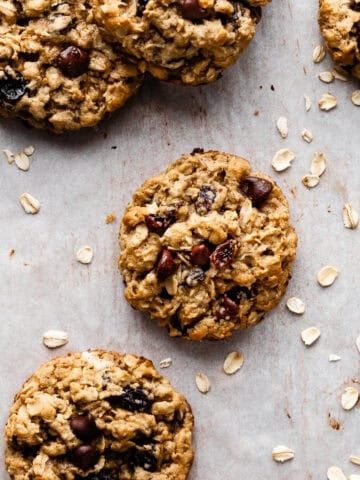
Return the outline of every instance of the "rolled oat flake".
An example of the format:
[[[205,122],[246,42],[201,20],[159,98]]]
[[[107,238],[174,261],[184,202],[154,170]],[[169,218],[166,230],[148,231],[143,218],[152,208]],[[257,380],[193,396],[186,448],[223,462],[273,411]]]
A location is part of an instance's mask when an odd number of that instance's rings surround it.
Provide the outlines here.
[[[235,351],[228,354],[224,362],[223,368],[225,373],[229,375],[231,375],[238,371],[243,365],[244,361],[244,357],[243,357],[242,353],[238,352]]]
[[[328,480],[347,480],[346,476],[344,474],[340,468],[336,466],[332,466],[328,469],[327,474],[327,476]]]
[[[321,334],[320,330],[317,327],[313,326],[306,329],[301,332],[301,336],[302,340],[306,346],[310,346],[318,340]]]
[[[204,374],[200,372],[196,374],[195,379],[196,385],[198,389],[201,393],[206,394],[210,389],[210,382],[207,376]]]
[[[82,246],[76,253],[76,258],[78,261],[79,262],[83,264],[90,264],[93,258],[93,251],[92,247],[88,246]]]
[[[59,330],[49,330],[43,334],[43,344],[47,347],[52,349],[54,348],[58,348],[68,343],[69,339],[69,336],[67,332]]]
[[[319,272],[317,276],[318,283],[323,287],[327,287],[332,285],[335,281],[338,276],[339,272],[337,268],[333,266],[324,266]]]
[[[344,410],[350,410],[355,407],[359,399],[359,392],[356,388],[352,387],[347,387],[341,396],[341,404]]]
[[[291,297],[287,300],[286,304],[287,308],[292,312],[300,315],[304,313],[305,311],[305,303],[299,298],[295,297]]]
[[[280,445],[275,447],[274,448],[272,452],[272,457],[276,462],[283,463],[285,462],[293,459],[295,455],[295,451],[287,446]]]

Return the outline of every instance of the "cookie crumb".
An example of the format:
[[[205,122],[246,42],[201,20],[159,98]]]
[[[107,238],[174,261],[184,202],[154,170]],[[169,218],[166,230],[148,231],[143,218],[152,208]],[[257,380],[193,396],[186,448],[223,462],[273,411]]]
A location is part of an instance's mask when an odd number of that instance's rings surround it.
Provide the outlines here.
[[[254,112],[254,116],[259,116],[260,112],[259,110],[255,110]]]
[[[337,431],[340,429],[341,425],[334,417],[333,418],[330,412],[328,412],[328,423],[331,428]]]
[[[14,256],[16,252],[15,253],[15,249],[11,249],[9,253],[10,258],[11,257]]]
[[[113,223],[116,219],[116,215],[112,213],[106,216],[105,223],[108,224]]]

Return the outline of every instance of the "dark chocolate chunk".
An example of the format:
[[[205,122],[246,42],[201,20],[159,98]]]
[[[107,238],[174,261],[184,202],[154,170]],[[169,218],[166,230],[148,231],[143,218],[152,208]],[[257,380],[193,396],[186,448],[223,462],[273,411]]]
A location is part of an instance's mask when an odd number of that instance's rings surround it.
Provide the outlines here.
[[[200,189],[199,193],[195,202],[195,206],[196,212],[200,215],[204,215],[209,212],[214,201],[216,197],[216,189],[208,185],[203,185]]]
[[[157,459],[151,451],[147,450],[140,450],[134,449],[131,453],[129,458],[129,462],[132,467],[140,467],[147,471],[152,472],[156,471],[157,467]]]
[[[210,256],[211,252],[209,247],[204,243],[202,243],[192,247],[189,259],[192,265],[202,266],[206,266],[209,264],[210,260]]]
[[[20,98],[24,96],[27,91],[27,84],[23,77],[19,72],[15,72],[14,77],[5,72],[3,72],[3,76],[0,76],[0,101],[11,103],[16,103]]]
[[[147,409],[151,405],[151,401],[143,390],[139,388],[133,388],[129,386],[126,386],[122,394],[110,397],[107,399],[113,408],[122,408],[133,412],[138,411],[143,411]]]
[[[235,240],[227,240],[227,241],[217,246],[213,253],[211,254],[210,258],[211,262],[215,267],[219,268],[223,268],[229,265],[233,261],[235,254]]]
[[[236,316],[239,310],[239,304],[233,300],[225,294],[222,299],[216,311],[216,316],[217,314],[218,319],[223,319],[223,318]]]
[[[90,413],[79,415],[70,418],[70,425],[71,429],[76,436],[81,440],[86,442],[90,442],[99,436],[100,432],[97,428],[94,420]]]
[[[273,188],[273,186],[271,182],[265,179],[253,176],[248,176],[241,181],[240,187],[243,192],[252,202],[255,207],[259,207],[266,201],[270,194]]]
[[[81,445],[72,452],[71,457],[71,461],[74,465],[83,470],[87,470],[93,467],[98,461],[100,457],[100,453],[96,449],[96,448],[91,445]]]
[[[208,15],[206,11],[199,6],[198,0],[184,0],[183,3],[182,7],[182,11],[183,17],[189,20],[200,20],[205,19]]]
[[[160,253],[156,268],[156,272],[159,279],[161,281],[165,280],[169,276],[176,272],[179,265],[175,260],[170,250],[163,248]]]
[[[148,0],[137,0],[137,14],[138,16],[142,16],[148,2]]]
[[[79,47],[75,46],[69,46],[60,52],[57,58],[57,65],[64,75],[68,77],[73,78],[79,76],[83,74],[88,70],[90,59],[88,53],[84,50]]]

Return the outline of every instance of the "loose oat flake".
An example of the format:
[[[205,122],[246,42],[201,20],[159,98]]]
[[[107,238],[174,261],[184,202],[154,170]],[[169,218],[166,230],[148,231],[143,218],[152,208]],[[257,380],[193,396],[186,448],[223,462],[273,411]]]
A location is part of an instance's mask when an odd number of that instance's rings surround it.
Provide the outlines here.
[[[277,122],[277,128],[282,138],[287,138],[288,134],[288,122],[286,117],[279,117],[279,118]]]
[[[272,458],[277,462],[283,463],[290,460],[294,458],[295,454],[294,450],[288,447],[281,445],[274,447],[272,451]]]
[[[20,197],[20,202],[25,212],[29,214],[36,214],[39,212],[40,208],[40,203],[38,200],[28,193],[23,193]]]
[[[320,99],[318,103],[319,104],[319,108],[324,111],[329,111],[333,109],[337,106],[337,100],[335,96],[329,93],[324,93]]]
[[[351,98],[353,104],[357,106],[360,106],[360,90],[357,90],[353,92]]]
[[[67,332],[59,330],[49,330],[43,334],[43,344],[47,347],[52,349],[54,348],[58,348],[68,343],[69,340],[69,336]]]
[[[301,332],[301,336],[302,340],[306,346],[310,346],[311,345],[316,341],[317,341],[321,334],[320,330],[317,327],[313,326],[306,329]]]
[[[275,171],[280,172],[285,170],[291,166],[291,162],[295,159],[295,155],[291,150],[287,149],[280,149],[280,150],[276,152],[272,160],[271,164]]]
[[[321,81],[325,83],[329,83],[333,82],[335,78],[332,72],[328,71],[323,71],[325,72],[320,72],[318,76]]]
[[[340,468],[335,466],[331,466],[328,470],[327,472],[327,476],[328,480],[347,480],[346,477]]]
[[[164,359],[159,362],[160,369],[161,368],[167,368],[171,366],[172,364],[172,359],[169,357],[168,357]]]
[[[308,174],[303,177],[302,178],[302,184],[308,188],[313,188],[317,186],[319,184],[320,180],[319,176],[317,175]]]
[[[335,79],[340,80],[345,82],[350,80],[350,75],[344,70],[340,68],[342,67],[336,66],[332,71],[332,73]]]
[[[325,49],[323,45],[318,45],[314,48],[313,53],[313,62],[315,63],[319,63],[324,59],[325,55]]]
[[[195,379],[197,388],[201,393],[206,394],[210,389],[210,382],[207,376],[204,374],[200,372],[198,374],[197,372]]]
[[[305,311],[305,303],[299,298],[295,297],[291,297],[287,300],[286,304],[287,308],[292,312],[300,315],[304,313]]]
[[[357,403],[359,399],[359,392],[356,388],[352,387],[347,387],[341,396],[341,404],[344,410],[351,410]]]
[[[336,267],[332,266],[324,266],[319,272],[317,276],[317,280],[319,284],[323,287],[327,287],[332,285],[336,279],[339,273],[338,269]]]
[[[343,207],[343,218],[345,227],[349,229],[355,229],[358,227],[359,221],[359,216],[356,210],[353,208],[351,203],[345,203]]]
[[[335,354],[329,354],[328,361],[331,362],[336,362],[341,360],[341,357]]]
[[[356,345],[359,352],[360,354],[360,335],[359,335],[356,340]]]
[[[316,175],[320,177],[324,172],[326,168],[326,160],[323,153],[321,152],[315,152],[312,159],[310,167],[310,173],[314,175]]]
[[[35,147],[32,145],[28,145],[30,146],[25,147],[23,151],[27,156],[32,156],[35,151]]]
[[[244,361],[244,358],[241,352],[232,352],[227,355],[227,356],[224,362],[223,368],[225,373],[229,375],[231,375],[238,371],[243,365]]]
[[[353,474],[349,476],[349,480],[360,480],[360,475]]]
[[[306,143],[311,143],[313,139],[313,136],[311,132],[307,129],[303,129],[301,134],[304,141],[308,142]]]
[[[92,247],[88,246],[82,246],[77,252],[76,254],[76,258],[80,263],[85,264],[90,264],[93,258],[93,251]]]
[[[8,163],[11,164],[14,162],[14,157],[15,157],[13,153],[9,150],[4,148],[3,153]]]
[[[30,167],[30,161],[28,156],[23,152],[19,152],[15,154],[14,160],[16,165],[20,170],[24,171],[28,171]]]
[[[305,108],[306,112],[310,111],[311,107],[311,100],[309,96],[305,94],[304,97],[305,104]]]
[[[360,455],[356,455],[352,454],[349,457],[349,461],[352,463],[360,466]]]

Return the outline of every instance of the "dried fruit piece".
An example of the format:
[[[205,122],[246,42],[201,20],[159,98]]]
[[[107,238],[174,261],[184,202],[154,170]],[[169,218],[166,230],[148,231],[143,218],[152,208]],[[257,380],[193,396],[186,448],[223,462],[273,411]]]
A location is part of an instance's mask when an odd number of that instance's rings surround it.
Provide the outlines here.
[[[31,214],[36,214],[39,212],[40,208],[40,203],[38,200],[28,193],[23,193],[20,197],[20,202],[22,206],[26,213]]]
[[[328,361],[331,362],[335,362],[341,360],[341,357],[335,354],[329,354]]]
[[[200,189],[199,193],[195,202],[195,206],[196,212],[200,215],[204,215],[210,211],[212,204],[213,204],[216,197],[216,189],[208,185],[203,185]]]
[[[227,240],[227,241],[217,246],[213,253],[210,256],[211,263],[217,268],[220,269],[225,267],[229,265],[233,261],[235,254],[235,248],[236,242],[233,240]]]
[[[19,72],[15,72],[11,74],[5,71],[3,76],[0,80],[0,102],[2,101],[10,103],[15,103],[23,96],[24,96],[27,90],[25,80]]]
[[[310,172],[312,175],[316,175],[319,177],[323,174],[326,168],[326,160],[323,153],[321,152],[315,152],[312,159],[310,167]]]
[[[150,214],[145,217],[145,221],[146,225],[150,231],[155,233],[160,236],[162,236],[166,229],[174,222],[175,218],[171,216],[160,215]]]
[[[105,223],[108,224],[113,223],[116,219],[116,215],[114,214],[108,214],[105,219]]]
[[[288,447],[281,445],[274,447],[272,451],[272,458],[277,462],[283,463],[290,460],[294,458],[295,454],[294,450]]]
[[[305,311],[305,303],[299,298],[295,297],[291,297],[287,300],[286,304],[289,310],[292,312],[300,315],[304,313]]]
[[[347,480],[346,477],[340,468],[335,466],[333,466],[329,468],[327,472],[327,476],[328,480]]]
[[[332,266],[324,266],[319,272],[317,276],[317,280],[319,284],[323,287],[327,287],[332,285],[336,279],[339,273],[338,269],[336,267]]]
[[[93,250],[91,246],[82,246],[76,253],[76,257],[77,261],[83,264],[90,264],[93,258]]]
[[[320,72],[318,76],[321,81],[325,83],[331,83],[333,82],[335,78],[332,72],[328,71],[322,71],[324,72]]]
[[[20,170],[24,171],[28,171],[30,167],[30,161],[28,156],[23,152],[19,152],[15,154],[14,160],[16,165]]]
[[[280,149],[280,150],[276,152],[272,160],[271,164],[275,171],[280,172],[285,170],[291,166],[291,162],[295,159],[295,155],[291,150],[287,149]]]
[[[83,74],[87,71],[90,62],[90,58],[87,52],[81,48],[73,45],[69,46],[60,52],[57,58],[57,65],[64,75],[70,78],[74,78]]]
[[[49,330],[43,334],[43,344],[47,347],[52,349],[53,348],[58,348],[68,343],[69,339],[69,335],[67,332],[59,330]]]
[[[360,106],[360,90],[357,90],[353,92],[351,97],[352,103],[356,106]]]
[[[303,139],[308,143],[311,143],[313,139],[313,135],[312,135],[311,131],[307,130],[308,129],[303,129],[301,134]]]
[[[226,294],[225,294],[221,300],[220,303],[217,308],[216,313],[218,319],[221,320],[221,319],[233,317],[237,315],[239,311],[239,305],[236,301],[231,298]]]
[[[253,205],[257,208],[261,207],[263,203],[267,200],[273,188],[273,186],[271,182],[263,178],[253,176],[249,176],[244,178],[241,182],[240,187],[243,193],[251,200]]]
[[[8,163],[8,164],[12,164],[14,161],[14,155],[11,151],[7,149],[3,149],[3,153]]]
[[[312,188],[316,187],[319,183],[320,182],[320,178],[316,175],[313,175],[309,174],[302,177],[302,184],[308,188]]]
[[[335,96],[329,93],[324,93],[320,99],[318,103],[319,104],[319,108],[324,111],[329,111],[333,109],[337,106],[337,100]]]
[[[113,408],[120,408],[134,412],[146,410],[150,406],[151,402],[146,393],[140,388],[133,388],[129,386],[125,386],[123,393],[119,395],[115,395],[107,398],[107,400]]]
[[[360,466],[360,455],[356,455],[352,454],[349,457],[349,461],[352,463]]]
[[[178,268],[178,264],[175,260],[171,251],[164,247],[160,253],[156,268],[156,272],[159,280],[163,281],[164,280],[175,272]]]
[[[343,218],[345,227],[349,229],[355,229],[358,227],[359,221],[359,216],[356,210],[353,208],[351,203],[345,203],[343,207]]]
[[[314,48],[313,52],[313,56],[312,56],[314,64],[315,63],[320,63],[324,58],[326,53],[325,48],[323,45],[318,45]]]
[[[341,396],[341,404],[344,410],[351,410],[357,403],[359,399],[359,392],[356,388],[352,387],[347,387]]]
[[[164,359],[159,362],[160,369],[161,368],[167,368],[171,366],[172,364],[172,359],[169,357],[168,357]]]
[[[314,326],[306,329],[301,332],[301,337],[305,345],[308,346],[312,345],[315,341],[317,341],[321,334],[320,330],[316,327]]]
[[[210,382],[207,376],[204,374],[200,372],[198,373],[197,373],[195,377],[196,385],[199,391],[202,393],[206,394],[210,389]]]
[[[279,117],[278,121],[277,122],[277,128],[282,138],[287,138],[288,134],[288,122],[286,117]]]
[[[229,375],[231,375],[238,371],[243,365],[244,361],[244,358],[241,352],[232,352],[227,355],[227,356],[224,362],[223,368],[225,373]]]
[[[304,96],[305,108],[305,109],[307,112],[310,111],[311,107],[311,100],[309,96],[305,94]]]

